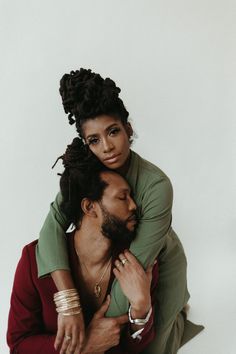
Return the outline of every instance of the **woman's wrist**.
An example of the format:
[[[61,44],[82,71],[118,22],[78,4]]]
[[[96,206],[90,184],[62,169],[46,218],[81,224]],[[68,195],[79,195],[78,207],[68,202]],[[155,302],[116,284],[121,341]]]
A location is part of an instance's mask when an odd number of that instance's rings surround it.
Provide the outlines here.
[[[58,290],[59,291],[75,288],[75,286],[72,277],[71,272],[67,270],[56,270],[51,273],[52,278]]]
[[[141,319],[146,317],[151,307],[151,302],[150,304],[142,308],[138,309],[132,307],[132,304],[130,310],[130,314],[133,319]]]
[[[151,304],[151,298],[149,298],[144,301],[140,301],[137,303],[131,303],[131,306],[130,313],[133,319],[134,318],[145,318],[152,305]]]

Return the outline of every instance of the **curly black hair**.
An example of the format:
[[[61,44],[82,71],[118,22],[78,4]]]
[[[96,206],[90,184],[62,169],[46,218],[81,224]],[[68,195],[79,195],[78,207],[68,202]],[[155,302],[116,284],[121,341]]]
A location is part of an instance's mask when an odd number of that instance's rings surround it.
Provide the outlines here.
[[[67,147],[65,154],[60,157],[62,160],[65,168],[60,179],[60,186],[62,197],[62,201],[60,207],[62,211],[66,216],[69,222],[74,224],[78,230],[83,214],[81,206],[81,202],[83,198],[88,198],[93,201],[97,201],[101,200],[104,190],[108,184],[102,180],[100,175],[102,171],[109,171],[109,169],[104,166],[90,150],[87,145],[84,145],[81,139],[77,137]]]
[[[81,68],[80,70],[72,71],[68,74],[64,74],[60,81],[60,86],[59,91],[62,98],[62,101],[65,113],[68,114],[68,119],[70,124],[75,124],[80,137],[83,137],[82,128],[83,123],[88,119],[91,119],[103,114],[110,115],[120,119],[123,124],[127,123],[129,113],[126,109],[122,100],[119,98],[120,88],[116,86],[115,82],[109,78],[104,79],[98,74],[91,71],[91,69],[87,69]]]

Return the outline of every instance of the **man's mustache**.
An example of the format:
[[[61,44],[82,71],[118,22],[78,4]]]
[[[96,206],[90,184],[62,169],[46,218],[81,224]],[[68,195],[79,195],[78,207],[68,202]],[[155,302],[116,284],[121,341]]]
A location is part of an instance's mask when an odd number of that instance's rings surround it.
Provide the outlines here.
[[[136,212],[133,213],[128,217],[127,222],[130,221],[134,221],[138,222],[138,216]]]

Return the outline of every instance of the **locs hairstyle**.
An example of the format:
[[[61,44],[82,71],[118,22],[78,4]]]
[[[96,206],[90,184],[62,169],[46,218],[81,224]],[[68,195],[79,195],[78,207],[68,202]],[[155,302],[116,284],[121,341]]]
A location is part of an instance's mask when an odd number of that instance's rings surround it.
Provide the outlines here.
[[[123,124],[127,123],[129,113],[124,106],[123,101],[119,98],[120,88],[116,86],[115,82],[109,78],[104,79],[98,74],[93,72],[89,69],[85,69],[81,68],[80,70],[72,71],[68,74],[64,74],[60,81],[60,86],[59,91],[62,98],[62,101],[65,113],[68,114],[68,119],[70,124],[75,124],[80,137],[83,137],[82,126],[87,119],[92,119],[103,114],[114,116],[116,118],[120,119]]]
[[[84,197],[88,198],[94,201],[100,201],[102,197],[104,189],[106,188],[107,184],[106,182],[102,181],[100,176],[102,171],[109,171],[96,157],[89,149],[87,145],[84,145],[80,138],[75,138],[69,146],[68,144],[65,154],[60,157],[62,160],[65,168],[60,179],[60,187],[62,195],[61,209],[68,219],[69,223],[74,223],[78,229],[83,215],[81,207],[81,202]]]

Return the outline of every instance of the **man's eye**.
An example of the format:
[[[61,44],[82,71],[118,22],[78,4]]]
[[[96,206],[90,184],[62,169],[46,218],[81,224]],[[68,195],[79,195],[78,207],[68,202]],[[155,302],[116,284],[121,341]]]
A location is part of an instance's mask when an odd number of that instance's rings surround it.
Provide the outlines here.
[[[117,198],[120,200],[126,200],[126,196],[121,196]]]
[[[109,135],[116,135],[120,130],[120,128],[112,128],[109,133],[111,134]]]
[[[98,143],[99,139],[97,138],[93,138],[88,141],[88,145],[94,145]]]

